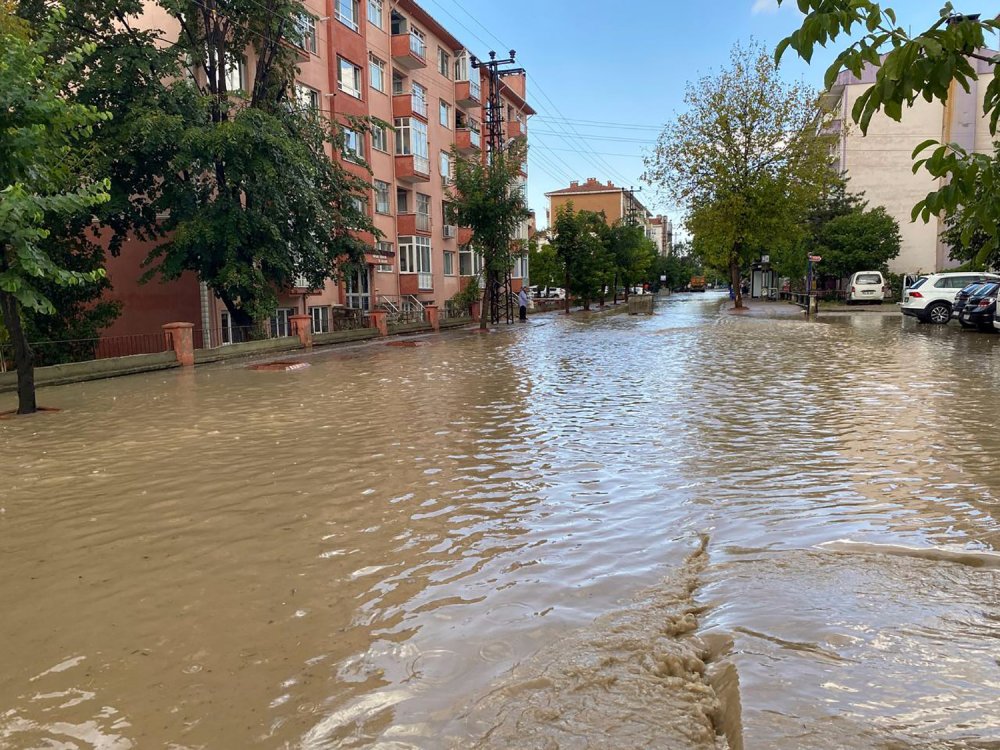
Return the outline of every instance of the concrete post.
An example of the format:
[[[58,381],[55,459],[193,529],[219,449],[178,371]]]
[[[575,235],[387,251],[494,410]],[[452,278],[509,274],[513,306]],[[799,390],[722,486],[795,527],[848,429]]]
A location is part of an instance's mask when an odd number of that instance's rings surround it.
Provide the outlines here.
[[[309,315],[298,314],[290,316],[292,334],[299,337],[302,344],[305,348],[309,349],[313,347],[312,329],[311,331],[312,317]]]
[[[373,326],[378,330],[379,336],[384,337],[388,336],[388,331],[387,312],[383,310],[374,310],[369,313]]]
[[[435,332],[440,332],[440,312],[437,305],[425,305],[425,310],[427,314],[427,321]]]
[[[194,366],[193,323],[181,322],[166,323],[161,327],[164,331],[167,346],[174,350],[178,363],[185,367]]]
[[[474,322],[479,322],[480,318],[481,307],[482,305],[481,301],[477,301],[472,304],[471,309],[471,316]]]

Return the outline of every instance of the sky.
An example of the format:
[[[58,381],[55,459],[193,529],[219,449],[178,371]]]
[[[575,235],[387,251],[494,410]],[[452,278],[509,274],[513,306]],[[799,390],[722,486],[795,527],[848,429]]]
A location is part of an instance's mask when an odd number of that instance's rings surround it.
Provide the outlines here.
[[[698,3],[676,0],[503,0],[418,0],[421,4],[476,55],[484,56],[492,48],[503,56],[511,49],[528,73],[528,102],[540,113],[529,120],[529,205],[536,211],[539,227],[545,227],[546,192],[569,186],[569,181],[593,178],[643,190],[636,195],[656,213],[666,213],[678,224],[681,216],[676,207],[656,203],[652,189],[642,184],[643,154],[649,151],[662,126],[682,110],[685,82],[710,74],[724,64],[734,43],[754,38],[772,48],[799,25],[801,17],[793,0],[786,0],[779,9],[776,0],[702,0]],[[936,19],[944,0],[890,0],[889,5],[896,8],[900,23],[921,30]],[[788,52],[781,66],[788,79],[801,79],[818,88],[834,52],[819,52],[810,67]]]

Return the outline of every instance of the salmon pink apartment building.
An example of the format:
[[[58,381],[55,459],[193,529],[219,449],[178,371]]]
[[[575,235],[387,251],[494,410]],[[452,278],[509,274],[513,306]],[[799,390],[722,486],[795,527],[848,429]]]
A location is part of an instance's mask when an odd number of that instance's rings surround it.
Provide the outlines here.
[[[373,185],[366,207],[382,237],[363,237],[371,243],[364,269],[345,279],[329,280],[321,290],[302,287],[285,290],[270,322],[271,335],[289,335],[292,314],[310,314],[315,333],[331,331],[340,319],[376,309],[419,316],[425,304],[442,306],[481,270],[481,260],[469,247],[471,232],[445,222],[445,202],[452,171],[451,150],[484,158],[483,117],[490,79],[484,70],[472,66],[472,53],[438,21],[413,0],[304,0],[296,88],[300,103],[315,108],[345,127],[344,166]],[[190,321],[205,332],[207,347],[234,340],[226,307],[191,273],[173,283],[138,283],[148,244],[127,243],[121,257],[108,259],[108,272],[115,291],[110,295],[123,303],[123,315],[105,332],[109,335],[148,333],[173,320]],[[508,138],[527,135],[527,119],[535,113],[526,101],[526,76],[522,71],[499,79],[504,133]],[[253,78],[253,59],[232,69],[230,90],[244,89]],[[372,117],[393,125],[358,133],[347,127],[350,117]],[[149,23],[171,34],[171,19],[150,4],[146,15]],[[512,268],[513,290],[518,292],[528,273],[525,256]],[[517,239],[528,239],[527,221]],[[528,176],[521,174],[523,190]]]

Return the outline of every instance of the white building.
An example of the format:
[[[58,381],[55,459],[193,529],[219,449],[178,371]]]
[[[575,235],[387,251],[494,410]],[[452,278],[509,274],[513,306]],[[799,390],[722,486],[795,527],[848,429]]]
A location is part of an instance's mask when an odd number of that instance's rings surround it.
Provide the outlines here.
[[[911,222],[911,212],[915,204],[941,185],[922,170],[913,174],[911,153],[923,141],[930,139],[956,143],[967,149],[992,154],[993,148],[987,118],[982,114],[984,94],[993,77],[991,66],[983,62],[971,61],[978,66],[979,81],[972,81],[970,94],[953,82],[950,96],[946,104],[918,99],[912,107],[904,109],[901,122],[896,122],[880,111],[872,117],[867,136],[849,118],[854,104],[875,80],[876,68],[868,65],[859,79],[848,72],[842,73],[824,97],[825,108],[834,114],[832,129],[841,134],[838,151],[839,167],[850,177],[849,190],[854,193],[863,192],[871,207],[882,205],[899,223],[902,242],[900,255],[889,263],[891,271],[899,273],[933,272],[954,266],[948,255],[948,249],[938,238],[945,225],[941,219]]]

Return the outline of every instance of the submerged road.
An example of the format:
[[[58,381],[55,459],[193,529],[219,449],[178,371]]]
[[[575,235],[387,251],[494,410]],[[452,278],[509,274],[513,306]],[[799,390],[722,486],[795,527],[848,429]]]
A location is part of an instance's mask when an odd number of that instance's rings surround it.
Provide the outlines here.
[[[719,315],[721,296],[672,296],[650,317],[537,315],[525,326],[487,336],[452,333],[405,348],[378,343],[314,354],[302,372],[253,372],[237,364],[129,377],[43,390],[40,401],[63,412],[0,422],[0,748],[671,748],[986,748],[1000,745],[1000,530],[996,521],[1000,486],[1000,338],[861,312],[812,321]]]

